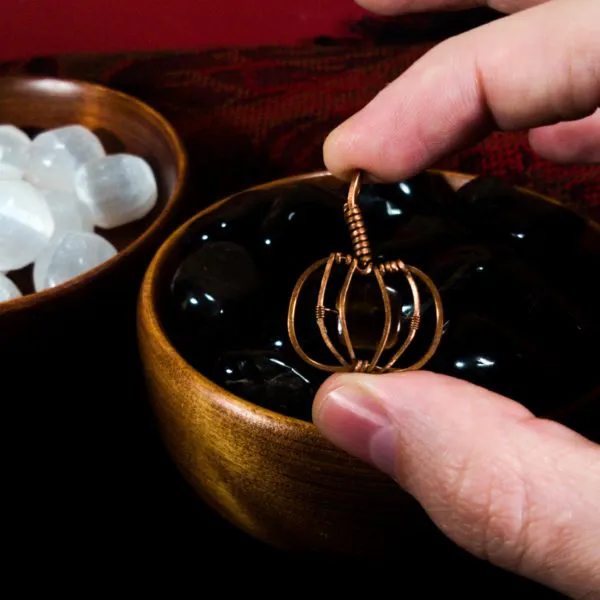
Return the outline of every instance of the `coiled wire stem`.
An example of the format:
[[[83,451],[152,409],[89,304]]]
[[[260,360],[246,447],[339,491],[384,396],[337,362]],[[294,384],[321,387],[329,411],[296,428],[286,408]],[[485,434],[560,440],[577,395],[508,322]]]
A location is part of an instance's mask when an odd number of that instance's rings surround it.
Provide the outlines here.
[[[444,319],[440,294],[433,282],[427,275],[415,267],[407,265],[400,259],[374,265],[365,222],[357,200],[360,193],[362,173],[358,172],[352,180],[343,211],[352,243],[353,255],[335,252],[311,265],[300,277],[291,295],[287,324],[291,343],[298,355],[306,362],[316,368],[329,372],[345,372],[378,373],[416,370],[422,368],[434,354],[441,340]],[[375,277],[382,298],[385,321],[381,335],[371,360],[360,359],[356,356],[348,326],[347,314],[348,296],[355,274]],[[295,314],[299,296],[308,278],[321,269],[323,270],[315,311],[316,321],[324,343],[331,353],[338,360],[338,365],[326,365],[314,360],[305,353],[298,340],[295,328]],[[392,322],[392,310],[390,296],[384,281],[385,274],[401,274],[406,277],[413,299],[413,311],[406,339],[384,365],[379,364],[390,335]],[[406,368],[399,368],[395,366],[415,337],[422,321],[420,296],[417,284],[417,278],[427,288],[433,299],[436,313],[436,323],[432,341],[427,351],[418,361]],[[334,266],[347,267],[347,275],[338,296],[336,310],[325,307],[325,295]],[[337,313],[339,330],[348,356],[343,356],[331,339],[325,321],[327,312]]]
[[[348,226],[353,248],[353,252],[358,262],[359,272],[366,274],[370,272],[372,268],[372,255],[366,227],[363,216],[357,201],[361,187],[361,176],[358,172],[353,179],[349,189],[348,197],[343,210],[345,219]]]

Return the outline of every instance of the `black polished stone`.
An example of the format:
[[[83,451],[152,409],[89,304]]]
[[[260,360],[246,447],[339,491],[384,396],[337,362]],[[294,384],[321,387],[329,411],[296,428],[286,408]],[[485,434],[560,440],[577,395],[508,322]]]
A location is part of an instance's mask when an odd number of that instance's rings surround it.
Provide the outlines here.
[[[471,312],[458,314],[450,319],[441,344],[435,356],[428,366],[429,370],[467,380],[473,383],[515,399],[526,400],[529,408],[537,412],[553,408],[557,403],[565,400],[563,394],[567,393],[568,387],[548,364],[544,362],[535,349],[524,343],[521,333],[517,328],[505,327],[493,321],[490,317]]]
[[[269,209],[272,199],[272,193],[256,191],[248,191],[237,195],[232,199],[228,201],[226,210],[217,210],[207,213],[197,227],[192,228],[186,231],[182,240],[182,252],[190,252],[207,242],[220,241],[233,241],[249,249],[251,245],[255,243],[257,230],[261,225]],[[253,204],[251,212],[247,209],[249,201]],[[285,187],[278,193],[285,193]]]
[[[402,226],[393,230],[385,240],[378,243],[374,240],[372,245],[373,255],[378,262],[384,262],[401,258],[405,263],[418,265],[423,264],[439,251],[457,244],[466,243],[472,239],[476,239],[464,226],[450,217],[446,217],[440,214],[415,214]]]
[[[431,277],[442,294],[445,316],[442,343],[426,369],[458,377],[514,398],[539,414],[549,413],[598,386],[595,345],[600,336],[600,293],[590,272],[600,273],[600,235],[574,212],[488,178],[477,179],[455,194],[440,176],[427,173],[401,184],[363,185],[360,200],[376,260],[400,259],[421,269]],[[308,181],[241,194],[208,213],[188,230],[177,251],[184,261],[173,268],[172,285],[163,302],[165,327],[179,350],[197,369],[242,398],[281,413],[310,420],[312,397],[328,375],[305,364],[291,347],[286,324],[288,300],[297,277],[308,265],[332,252],[352,250],[341,210],[348,186],[330,180],[326,182]],[[350,336],[360,358],[368,358],[381,333],[383,321],[382,303],[375,279],[357,276],[348,297]],[[322,271],[310,276],[297,309],[297,333],[308,355],[328,364],[337,364],[323,343],[314,316]],[[393,341],[402,341],[413,309],[410,291],[402,274],[384,276],[400,329]],[[325,299],[327,328],[334,345],[346,356],[338,324],[337,297],[348,268],[339,264],[333,271]],[[397,366],[408,366],[427,348],[434,325],[434,306],[422,285],[422,326],[413,345]],[[390,347],[383,356],[389,358],[397,347]]]
[[[252,257],[244,248],[235,242],[221,241],[206,241],[203,245],[189,254],[176,270],[171,283],[171,302],[178,339],[187,338],[187,345],[200,349],[208,348],[212,344],[237,340],[242,333],[252,329],[254,323],[253,314],[260,309],[261,293],[260,277]]]
[[[483,234],[490,240],[495,239],[510,241],[517,250],[548,261],[558,255],[572,253],[586,226],[585,220],[574,212],[565,210],[562,206],[550,202],[542,201],[534,195],[524,193],[500,179],[492,177],[480,177],[469,182],[457,192],[454,215],[478,233]]]
[[[317,390],[315,383],[307,374],[303,373],[307,368],[293,360],[289,360],[283,353],[266,349],[227,352],[220,356],[211,369],[212,376],[222,385],[230,391],[249,401],[260,405],[271,410],[305,420],[311,420],[312,399]]]
[[[393,226],[407,221],[414,214],[434,214],[455,201],[455,192],[445,178],[441,175],[427,172],[401,182],[385,184],[363,184],[360,197],[361,207],[367,223],[379,227]]]
[[[450,235],[466,231],[457,223],[452,223],[442,215],[455,200],[455,192],[441,175],[426,173],[401,182],[388,184],[362,184],[359,202],[373,249],[377,252],[379,248],[383,252],[391,245],[398,244],[398,249],[403,250],[407,247],[415,246],[415,237],[419,239],[416,244],[420,247],[424,238],[428,236]],[[344,201],[346,197],[344,189],[339,200]],[[441,217],[438,222],[436,216]]]
[[[287,295],[297,279],[309,264],[327,255],[331,250],[331,240],[340,240],[340,250],[350,251],[350,242],[344,222],[340,217],[344,201],[339,196],[330,193],[317,186],[306,183],[284,191],[278,191],[272,198],[269,209],[255,233],[256,239],[253,244],[255,255],[265,271],[277,281],[278,290]]]

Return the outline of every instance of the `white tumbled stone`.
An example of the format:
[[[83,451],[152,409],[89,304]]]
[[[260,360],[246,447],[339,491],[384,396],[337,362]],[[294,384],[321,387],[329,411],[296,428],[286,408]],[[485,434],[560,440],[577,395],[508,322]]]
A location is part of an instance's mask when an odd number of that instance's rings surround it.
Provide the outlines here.
[[[115,154],[91,161],[80,168],[75,177],[75,190],[80,200],[89,207],[96,225],[104,229],[118,227],[145,217],[155,206],[158,195],[157,183],[153,170],[143,158],[128,154]]]
[[[34,138],[29,150],[29,157],[25,179],[39,188],[63,191],[72,191],[74,175],[80,167],[88,162],[102,157],[106,154],[101,142],[93,132],[80,125],[71,125],[43,132]]]
[[[0,125],[0,180],[11,179],[21,179],[27,167],[29,155],[29,149],[32,143],[30,138],[23,131],[12,125]]]
[[[5,274],[0,273],[0,303],[18,298],[22,296],[21,292],[13,281],[4,275]]]
[[[72,231],[77,232],[93,232],[94,226],[91,213],[85,204],[79,201],[76,195],[72,192],[67,192],[52,190],[42,190],[42,194],[46,200],[53,217],[55,226],[54,230],[53,239],[57,239],[65,233]]]
[[[10,271],[20,269],[32,263],[50,240],[54,232],[54,221],[46,201],[41,193],[25,181],[0,181],[0,271]]]
[[[13,166],[0,162],[0,181],[9,180],[21,180],[23,177],[23,173],[24,172]]]
[[[117,251],[115,247],[103,237],[95,233],[83,232],[68,232],[48,245],[39,256],[34,265],[33,273],[34,287],[37,292],[60,285],[99,266],[116,255]]]

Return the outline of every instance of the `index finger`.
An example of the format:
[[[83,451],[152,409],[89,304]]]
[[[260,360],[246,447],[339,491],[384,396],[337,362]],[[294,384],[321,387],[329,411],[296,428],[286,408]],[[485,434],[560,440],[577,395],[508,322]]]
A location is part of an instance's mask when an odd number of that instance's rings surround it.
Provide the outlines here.
[[[333,174],[346,178],[354,169],[360,169],[381,180],[398,180],[409,177],[430,166],[446,155],[480,139],[496,128],[509,131],[537,127],[567,120],[575,120],[592,114],[600,104],[600,5],[597,0],[555,0],[499,20],[445,41],[426,54],[363,109],[331,133],[325,143],[324,154],[326,166]]]

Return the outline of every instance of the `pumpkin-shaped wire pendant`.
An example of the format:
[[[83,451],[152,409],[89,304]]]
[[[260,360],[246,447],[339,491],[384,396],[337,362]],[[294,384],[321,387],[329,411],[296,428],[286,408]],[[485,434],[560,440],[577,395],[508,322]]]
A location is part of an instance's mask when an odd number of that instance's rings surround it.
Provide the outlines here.
[[[407,265],[399,259],[378,264],[373,263],[370,246],[362,214],[357,202],[361,185],[361,175],[359,171],[353,178],[344,208],[344,215],[350,234],[354,255],[335,253],[317,261],[307,268],[297,281],[290,299],[287,322],[290,340],[297,354],[309,365],[327,372],[355,372],[378,373],[418,370],[424,366],[434,355],[441,341],[444,319],[441,296],[432,280],[418,268]],[[358,358],[348,326],[348,296],[356,277],[373,278],[381,295],[384,312],[384,324],[372,357],[368,360]],[[303,350],[296,333],[296,311],[299,299],[309,277],[320,270],[323,270],[315,308],[316,322],[324,344],[338,364],[326,365],[312,358]],[[392,355],[383,360],[384,352],[389,349],[391,332],[402,327],[400,320],[394,321],[390,296],[384,277],[391,273],[404,275],[411,292],[413,303],[413,310],[408,323],[409,330],[398,348],[393,349]],[[399,368],[397,364],[413,342],[421,325],[422,305],[417,279],[425,286],[431,295],[435,309],[435,327],[431,343],[423,355],[410,366]],[[333,269],[343,266],[347,269],[344,282],[337,296],[336,309],[325,307],[325,299]],[[333,343],[326,325],[327,312],[336,312],[346,357]]]

